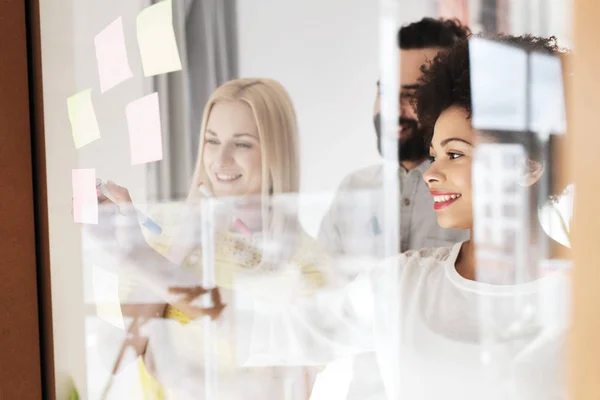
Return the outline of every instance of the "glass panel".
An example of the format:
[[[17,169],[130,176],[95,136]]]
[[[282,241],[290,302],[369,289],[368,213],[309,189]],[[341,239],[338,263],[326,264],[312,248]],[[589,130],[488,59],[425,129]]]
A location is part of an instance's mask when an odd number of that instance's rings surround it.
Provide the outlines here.
[[[570,230],[574,189],[558,160],[566,136],[562,60],[550,41],[534,43],[525,38],[498,39],[495,34],[557,36],[562,47],[571,45],[568,1],[410,0],[285,2],[269,0],[247,2],[155,1],[85,3],[56,0],[41,5],[45,114],[54,316],[54,345],[58,398],[67,397],[71,379],[82,397],[93,399],[439,399],[532,399],[565,398],[563,344],[569,318]],[[468,29],[485,35],[468,38]]]

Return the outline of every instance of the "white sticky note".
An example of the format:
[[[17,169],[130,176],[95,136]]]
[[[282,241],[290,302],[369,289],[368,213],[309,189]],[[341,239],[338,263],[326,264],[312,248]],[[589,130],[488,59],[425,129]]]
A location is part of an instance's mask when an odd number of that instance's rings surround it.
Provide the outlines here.
[[[121,329],[125,330],[123,317],[120,305],[119,292],[119,280],[116,274],[93,265],[92,270],[93,288],[96,307],[98,317],[104,320],[114,326]]]
[[[77,223],[94,224],[98,224],[98,202],[96,188],[96,174],[95,169],[72,169],[72,176],[73,204],[73,211],[74,221]]]
[[[317,376],[310,396],[310,400],[343,400],[347,398],[353,375],[353,359],[349,358],[342,358],[329,363]]]
[[[182,66],[173,25],[172,10],[172,0],[165,0],[148,7],[139,13],[137,20],[137,34],[138,42],[141,54],[141,58],[145,77],[181,70]]]
[[[559,243],[566,247],[571,248],[571,239],[574,205],[574,193],[575,191],[574,184],[570,184],[556,199],[548,200],[543,206],[538,209],[538,215],[540,223],[546,234]]]
[[[505,44],[481,38],[471,38],[469,44],[471,93],[472,97],[472,124],[475,129],[525,131],[527,128],[527,54],[524,50]]]
[[[122,18],[119,17],[96,36],[94,42],[99,75],[101,92],[103,93],[130,78],[133,76],[128,60],[123,28]]]
[[[548,55],[539,53],[530,54],[531,98],[530,130],[543,135],[554,134],[560,134],[566,132],[566,115],[563,84],[561,59],[557,56]]]
[[[163,158],[162,143],[162,132],[160,114],[158,93],[156,92],[136,100],[130,103],[126,106],[126,114],[129,132],[130,144],[131,164],[136,165],[160,160]]]
[[[98,123],[92,101],[91,94],[91,89],[87,89],[67,98],[67,106],[69,118],[71,125],[73,138],[76,150],[98,139],[101,137]]]

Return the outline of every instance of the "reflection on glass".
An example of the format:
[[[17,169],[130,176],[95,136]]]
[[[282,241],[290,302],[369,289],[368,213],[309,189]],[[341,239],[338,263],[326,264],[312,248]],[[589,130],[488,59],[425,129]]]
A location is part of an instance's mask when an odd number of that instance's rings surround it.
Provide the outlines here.
[[[293,194],[268,199],[258,197],[205,199],[198,205],[157,205],[154,217],[166,232],[174,232],[168,227],[179,220],[178,215],[186,214],[186,223],[204,227],[201,231],[195,230],[188,242],[189,251],[179,267],[164,257],[165,245],[173,240],[165,235],[145,237],[135,212],[131,213],[125,204],[120,207],[121,216],[111,205],[102,205],[100,224],[88,226],[89,245],[97,250],[87,253],[85,265],[106,264],[106,251],[120,261],[111,263],[108,273],[120,278],[119,298],[127,328],[125,333],[106,325],[96,333],[106,356],[117,352],[112,373],[121,373],[133,363],[138,366],[143,392],[149,395],[164,396],[175,393],[190,398],[211,390],[210,397],[241,398],[307,398],[315,375],[327,362],[372,348],[369,330],[360,321],[370,319],[370,305],[361,305],[371,294],[359,292],[353,302],[360,302],[356,309],[344,304],[348,281],[344,276],[351,270],[357,276],[374,265],[374,259],[364,258],[337,262],[325,248],[305,233],[300,225],[291,223],[281,226],[275,238],[264,228],[279,220],[297,221],[299,199]],[[107,347],[111,335],[123,341],[115,349]],[[208,252],[205,228],[213,232],[213,243]],[[212,287],[206,285],[206,274],[214,278]],[[311,201],[317,205],[323,199],[317,198]],[[239,229],[242,223],[251,230]]]
[[[556,43],[551,39],[524,37],[500,37],[492,40],[476,37],[455,47],[437,59],[426,72],[417,107],[421,120],[430,123],[433,165],[424,175],[429,185],[438,196],[438,221],[442,227],[471,229],[473,239],[456,246],[453,252],[444,256],[446,272],[433,296],[440,305],[436,309],[425,299],[426,322],[437,335],[420,339],[423,345],[438,346],[433,359],[444,360],[442,353],[455,356],[447,358],[448,368],[438,382],[441,387],[422,391],[422,398],[436,398],[448,393],[460,393],[467,398],[522,399],[566,398],[564,346],[568,324],[566,310],[569,280],[561,271],[541,271],[542,266],[547,267],[548,237],[542,234],[536,209],[547,198],[552,160],[546,141],[549,133],[563,133],[564,126],[556,124],[544,132],[531,132],[537,125],[530,117],[530,79],[527,64],[537,51],[554,57],[557,53]],[[462,375],[471,377],[470,383],[461,389],[453,385]],[[507,70],[514,70],[520,78],[508,84],[501,81],[507,77]],[[426,365],[427,355],[417,350],[417,359]],[[404,382],[413,376],[407,371]],[[421,265],[436,255],[428,255]],[[438,274],[431,270],[431,279]],[[563,84],[559,81],[546,84]]]
[[[73,37],[74,43],[46,78],[47,114],[50,193],[68,206],[60,178],[73,183],[73,213],[66,223],[86,223],[82,235],[54,219],[53,278],[59,287],[84,284],[86,357],[69,370],[81,388],[87,372],[87,397],[114,399],[439,399],[532,399],[563,398],[562,343],[567,325],[568,261],[553,258],[555,246],[570,246],[573,188],[558,188],[552,173],[552,139],[565,130],[561,66],[553,40],[529,43],[523,38],[466,37],[470,32],[528,32],[549,37],[555,25],[563,41],[565,21],[558,22],[556,2],[410,1],[349,2],[342,13],[328,2],[160,2],[154,5],[128,3],[118,10],[103,3],[87,8],[61,0],[73,9],[76,21],[60,38]],[[57,300],[57,309],[74,325],[82,322],[73,305],[82,299]],[[58,330],[55,353],[62,355],[70,336]],[[46,41],[45,64],[57,46]],[[77,157],[55,156],[68,146]],[[67,126],[52,124],[56,115],[64,115]],[[309,33],[299,21],[315,20]],[[239,76],[266,76],[274,79],[235,78]],[[93,190],[96,178],[109,179]],[[82,258],[75,248],[82,237]],[[63,139],[70,123],[73,136]]]

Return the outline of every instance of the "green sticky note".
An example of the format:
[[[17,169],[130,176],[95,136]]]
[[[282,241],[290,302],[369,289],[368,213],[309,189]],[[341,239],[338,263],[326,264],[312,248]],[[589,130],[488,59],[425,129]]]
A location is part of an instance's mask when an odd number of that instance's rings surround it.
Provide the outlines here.
[[[79,400],[80,398],[80,397],[74,383],[72,383],[72,387],[69,399],[72,400]]]

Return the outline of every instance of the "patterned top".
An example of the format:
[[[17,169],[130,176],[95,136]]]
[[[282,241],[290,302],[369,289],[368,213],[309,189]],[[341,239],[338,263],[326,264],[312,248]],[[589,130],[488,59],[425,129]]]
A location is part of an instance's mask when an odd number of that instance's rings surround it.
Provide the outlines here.
[[[302,386],[301,390],[295,389],[295,399],[308,399],[312,379],[308,368],[264,368],[240,367],[236,350],[237,341],[235,334],[240,332],[235,327],[237,316],[233,314],[232,307],[226,307],[216,323],[218,332],[217,349],[218,356],[217,366],[219,375],[227,376],[223,380],[240,385],[239,393],[228,393],[226,398],[268,398],[266,394],[271,393],[269,398],[281,398],[284,392],[282,388],[262,388],[270,386],[281,386],[282,375],[287,377],[285,385],[289,385],[289,376],[293,376],[294,386]],[[237,274],[278,274],[280,270],[266,270],[262,268],[264,251],[279,243],[268,243],[261,234],[256,234],[249,238],[237,233],[229,232],[217,232],[215,236],[215,243],[213,257],[215,281],[226,305],[233,300],[233,290]],[[312,238],[300,231],[294,238],[294,246],[288,246],[288,251],[281,251],[275,258],[282,261],[278,265],[285,266],[284,270],[300,273],[304,278],[302,294],[308,295],[326,283],[328,275],[326,269],[330,261],[324,249]],[[147,351],[168,351],[168,347],[180,347],[175,353],[183,352],[188,354],[183,363],[202,364],[203,360],[197,344],[204,340],[204,330],[200,322],[191,319],[175,307],[167,304],[164,315],[165,319],[178,322],[179,329],[172,327],[164,346],[151,340]],[[167,391],[153,376],[155,372],[150,372],[140,357],[138,365],[145,400],[158,400],[167,399]],[[172,230],[163,229],[163,235],[157,237],[147,236],[149,244],[158,252],[165,255],[171,246]],[[194,271],[201,275],[203,253],[201,248],[195,247],[189,253],[182,265],[187,270]],[[198,395],[202,385],[186,391],[188,395],[193,396],[192,391]],[[257,386],[253,389],[243,389],[244,385]],[[231,377],[237,374],[244,377],[240,380]],[[198,365],[193,365],[194,370],[201,373],[198,369]],[[181,347],[189,346],[191,342],[191,347],[187,350]],[[219,390],[220,394],[224,396],[225,391]],[[252,370],[256,370],[256,374],[252,375]]]

